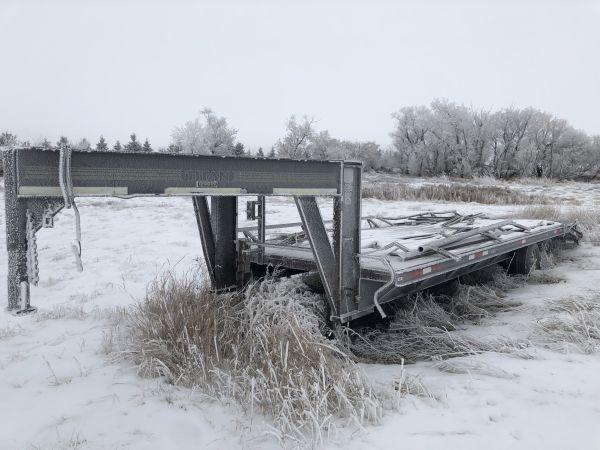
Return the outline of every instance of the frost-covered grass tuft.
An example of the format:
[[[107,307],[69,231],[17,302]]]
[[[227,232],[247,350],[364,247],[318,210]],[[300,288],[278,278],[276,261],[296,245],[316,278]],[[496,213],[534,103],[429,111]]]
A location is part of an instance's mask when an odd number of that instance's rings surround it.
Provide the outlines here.
[[[549,313],[546,317],[539,319],[535,325],[532,340],[539,342],[549,348],[556,350],[568,352],[575,350],[584,353],[594,353],[600,351],[600,295],[597,291],[584,296],[572,296],[550,302],[548,306]]]
[[[455,359],[443,360],[436,364],[436,368],[442,372],[458,374],[472,374],[476,373],[492,377],[508,379],[516,378],[515,375],[499,367],[491,365],[477,358],[457,358]]]
[[[83,304],[72,305],[64,304],[60,304],[58,305],[54,305],[52,308],[43,310],[38,310],[34,317],[36,321],[67,319],[82,320],[88,317],[89,314],[86,312]]]
[[[583,241],[589,242],[595,245],[600,245],[600,209],[591,207],[589,208],[567,208],[547,205],[545,206],[533,206],[525,207],[515,214],[515,217],[527,219],[553,220],[568,223],[576,222],[580,230],[583,234]]]
[[[124,355],[136,363],[144,376],[164,376],[170,383],[191,387],[212,398],[228,403],[233,401],[240,405],[250,420],[258,413],[270,417],[274,424],[273,432],[285,445],[320,446],[340,423],[358,427],[379,421],[382,413],[382,402],[358,367],[335,339],[325,337],[323,332],[326,327],[322,310],[322,298],[292,285],[291,281],[278,282],[268,281],[251,286],[243,295],[215,294],[204,284],[192,278],[178,279],[167,275],[154,283],[144,300],[128,314],[124,323]]]
[[[482,185],[454,183],[450,184],[430,184],[418,186],[413,186],[406,184],[382,182],[364,183],[362,191],[363,198],[373,198],[383,200],[418,200],[422,201],[429,200],[456,202],[474,202],[482,204],[510,204],[523,205],[552,203],[553,200],[541,195],[528,194],[503,187]]]
[[[20,334],[21,334],[22,330],[19,326],[8,325],[0,329],[0,340],[7,339],[11,338]]]

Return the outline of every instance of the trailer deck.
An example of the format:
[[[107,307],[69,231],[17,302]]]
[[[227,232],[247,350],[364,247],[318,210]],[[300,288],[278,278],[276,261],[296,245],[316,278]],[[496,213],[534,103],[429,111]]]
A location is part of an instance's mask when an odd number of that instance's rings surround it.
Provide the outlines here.
[[[480,215],[463,216],[453,211],[438,213],[426,213],[394,218],[366,217],[361,220],[361,251],[359,255],[361,283],[362,290],[358,307],[341,320],[348,321],[372,313],[378,306],[395,300],[409,293],[430,287],[493,264],[508,260],[521,248],[559,238],[574,241],[580,239],[572,224],[543,220],[512,220],[490,219]],[[240,229],[247,239],[239,239],[245,243],[244,263],[254,266],[268,265],[305,272],[318,271],[311,245],[302,230],[300,222],[279,228],[275,224],[270,227],[274,236],[265,239],[264,246],[252,233],[258,227],[245,227]],[[333,230],[328,230],[328,235],[333,236]]]

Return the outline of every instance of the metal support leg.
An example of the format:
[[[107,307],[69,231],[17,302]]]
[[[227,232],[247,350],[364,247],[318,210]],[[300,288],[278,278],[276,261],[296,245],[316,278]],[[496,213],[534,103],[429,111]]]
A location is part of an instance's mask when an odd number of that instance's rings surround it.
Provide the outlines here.
[[[360,262],[357,256],[360,252],[361,198],[361,174],[362,168],[360,163],[344,163],[342,178],[342,196],[334,199],[334,221],[333,246],[338,270],[339,294],[340,302],[339,317],[343,322],[345,316],[357,310],[359,306],[360,284]]]
[[[27,240],[26,227],[27,219],[26,214],[27,208],[25,200],[19,200],[17,194],[16,165],[16,151],[8,150],[3,153],[5,185],[5,210],[8,259],[8,277],[7,281],[8,291],[8,310],[18,314],[30,312],[36,310],[30,306],[29,291],[29,282],[27,270]]]
[[[358,311],[360,288],[360,264],[358,256],[360,252],[361,184],[361,163],[344,163],[342,168],[341,189],[342,195],[334,199],[334,216],[333,249],[330,243],[315,197],[309,196],[295,197],[296,204],[302,220],[303,227],[307,234],[325,291],[332,309],[332,316],[345,323],[354,311]]]
[[[338,316],[340,304],[338,272],[337,268],[336,259],[327,234],[319,208],[315,198],[311,196],[294,197],[302,221],[303,227],[310,243],[317,266],[324,288],[326,296],[331,308],[332,316]]]
[[[214,285],[215,289],[220,290],[232,288],[236,287],[237,281],[237,254],[236,249],[237,227],[237,197],[231,196],[213,196],[211,199],[211,224],[214,236]]]
[[[266,235],[266,196],[258,196],[258,215],[257,219],[258,231],[258,241],[263,244],[265,243]],[[259,253],[259,260],[261,264],[264,263],[264,247],[260,246],[258,249]]]
[[[215,287],[215,275],[214,271],[215,265],[215,244],[208,205],[206,196],[193,196],[192,199],[203,251],[205,261],[212,285]]]

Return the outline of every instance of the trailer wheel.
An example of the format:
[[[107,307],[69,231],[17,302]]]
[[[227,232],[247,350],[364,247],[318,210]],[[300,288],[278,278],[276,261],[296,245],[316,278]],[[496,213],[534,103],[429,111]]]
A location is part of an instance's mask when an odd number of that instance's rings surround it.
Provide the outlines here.
[[[305,285],[313,292],[320,294],[324,294],[325,290],[319,273],[315,271],[307,272],[302,274],[301,278]]]
[[[527,247],[517,250],[514,254],[508,266],[508,273],[514,275],[527,275],[533,270],[540,267],[540,250],[538,244],[534,244]]]

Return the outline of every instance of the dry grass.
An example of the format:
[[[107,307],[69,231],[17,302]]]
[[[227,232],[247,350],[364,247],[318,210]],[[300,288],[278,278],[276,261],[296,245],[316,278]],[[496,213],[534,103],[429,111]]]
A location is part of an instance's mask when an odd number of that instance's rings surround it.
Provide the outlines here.
[[[588,354],[600,351],[600,296],[597,291],[584,296],[573,296],[553,301],[549,303],[548,307],[550,315],[538,320],[535,325],[532,340],[554,350],[569,352],[573,350]]]
[[[38,310],[34,317],[35,321],[57,320],[61,319],[76,320],[82,320],[87,318],[89,314],[86,312],[83,304],[72,305],[66,304],[60,304],[52,306],[50,309]]]
[[[491,365],[477,358],[470,357],[468,358],[459,358],[441,361],[436,364],[436,368],[443,372],[457,374],[480,374],[497,378],[511,379],[517,376],[499,367]]]
[[[323,303],[321,297],[290,286],[288,282],[267,281],[253,286],[243,295],[215,295],[203,284],[191,278],[181,279],[166,276],[152,285],[145,299],[127,315],[124,330],[124,355],[136,363],[144,376],[164,376],[170,383],[191,387],[214,399],[239,404],[250,419],[257,413],[270,417],[274,424],[272,432],[285,445],[320,446],[340,423],[359,427],[379,421],[382,413],[382,401],[373,390],[357,364],[343,351],[337,340],[324,337],[325,322],[319,309]]]
[[[527,281],[530,284],[557,284],[562,283],[567,281],[562,277],[544,272],[533,272],[528,276]]]
[[[498,312],[513,309],[521,304],[505,300],[501,287],[522,285],[522,280],[509,284],[504,276],[497,276],[494,282],[483,285],[461,286],[457,294],[451,297],[436,297],[419,294],[413,296],[396,312],[388,330],[372,329],[358,330],[351,347],[356,356],[366,362],[400,363],[404,362],[411,363],[421,360],[441,360],[456,357],[474,355],[484,352],[492,352],[518,354],[525,357],[529,355],[522,352],[523,344],[503,339],[480,339],[463,332],[459,327],[466,322],[477,322]]]
[[[364,183],[362,190],[362,198],[373,198],[383,200],[430,200],[454,202],[474,202],[482,204],[513,204],[518,205],[551,204],[554,200],[544,196],[528,194],[503,187],[482,185],[454,183],[448,184],[430,184],[419,186],[413,186],[406,184],[383,182],[385,183]]]
[[[530,206],[522,209],[513,216],[517,218],[530,219],[551,220],[566,223],[576,223],[583,234],[583,240],[591,243],[594,245],[600,245],[600,209],[590,208],[571,208],[552,206],[549,205],[545,206]]]

